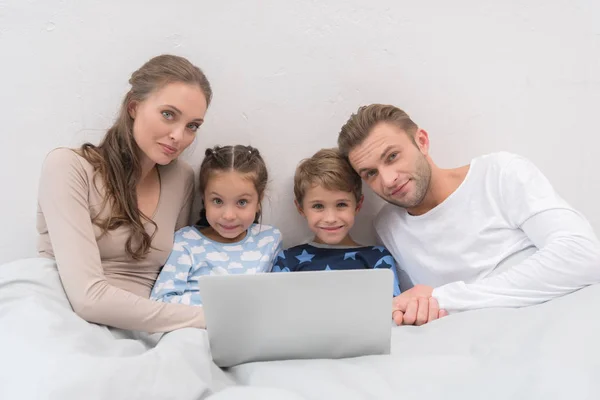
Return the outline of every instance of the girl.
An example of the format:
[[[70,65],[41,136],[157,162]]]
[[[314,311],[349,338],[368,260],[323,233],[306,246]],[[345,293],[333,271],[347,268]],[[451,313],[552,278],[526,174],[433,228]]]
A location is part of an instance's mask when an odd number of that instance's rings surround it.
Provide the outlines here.
[[[165,303],[179,303],[187,305],[201,305],[202,301],[198,288],[198,280],[201,275],[214,274],[252,274],[270,271],[276,256],[281,249],[281,235],[279,230],[269,225],[260,224],[261,206],[268,178],[266,166],[257,149],[249,146],[235,145],[207,149],[199,174],[199,187],[204,206],[201,216],[208,226],[202,228],[198,226],[188,226],[176,232],[173,249],[152,290],[151,298]]]
[[[131,87],[124,99],[117,119],[98,146],[88,143],[77,149],[60,148],[52,151],[45,159],[40,178],[37,213],[38,249],[40,256],[55,259],[64,289],[74,311],[86,321],[123,329],[152,332],[164,332],[185,327],[205,327],[204,314],[195,308],[176,304],[162,304],[149,300],[150,292],[160,269],[166,260],[173,242],[174,231],[188,224],[193,195],[193,170],[177,157],[192,143],[203,120],[212,96],[211,86],[203,72],[184,58],[168,55],[152,58],[132,75],[129,81]]]

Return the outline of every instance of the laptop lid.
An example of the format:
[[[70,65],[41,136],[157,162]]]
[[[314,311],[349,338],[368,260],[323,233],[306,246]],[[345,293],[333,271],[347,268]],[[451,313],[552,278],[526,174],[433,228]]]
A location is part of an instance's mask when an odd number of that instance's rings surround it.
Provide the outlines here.
[[[389,354],[391,345],[391,307],[393,288],[393,272],[388,269],[369,269],[365,270],[322,271],[215,276],[204,276],[199,279],[199,286],[204,308],[210,345],[214,362],[221,367],[228,367],[248,362],[293,359],[341,358],[380,354]]]

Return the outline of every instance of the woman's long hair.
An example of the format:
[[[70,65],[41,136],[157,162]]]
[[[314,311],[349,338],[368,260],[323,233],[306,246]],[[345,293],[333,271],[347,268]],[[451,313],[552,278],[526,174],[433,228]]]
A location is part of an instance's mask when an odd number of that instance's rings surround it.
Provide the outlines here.
[[[83,144],[80,150],[81,155],[93,166],[97,177],[101,178],[104,184],[106,196],[100,209],[109,205],[111,212],[107,218],[101,220],[98,215],[93,218],[93,223],[101,228],[104,233],[124,225],[129,226],[131,233],[126,243],[126,252],[135,260],[143,259],[150,250],[155,231],[151,236],[146,231],[142,222],[151,222],[156,229],[156,224],[139,210],[136,189],[141,176],[141,168],[139,154],[140,150],[133,136],[133,120],[128,112],[132,102],[142,102],[152,93],[170,83],[179,82],[198,86],[202,91],[209,106],[212,96],[212,92],[210,84],[203,72],[184,58],[171,55],[162,55],[151,59],[133,73],[129,81],[131,88],[123,100],[117,120],[108,131],[98,146],[88,143]]]

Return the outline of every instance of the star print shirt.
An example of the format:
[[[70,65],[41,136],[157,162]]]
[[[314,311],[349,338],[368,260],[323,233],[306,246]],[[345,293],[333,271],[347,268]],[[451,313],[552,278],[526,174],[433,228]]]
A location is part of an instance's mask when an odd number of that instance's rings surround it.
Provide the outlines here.
[[[201,306],[202,302],[198,287],[199,276],[205,275],[250,274],[269,272],[278,253],[281,249],[281,234],[279,230],[271,226],[263,224],[253,224],[248,230],[246,237],[237,243],[220,243],[207,238],[195,226],[188,226],[176,232],[172,251],[160,273],[151,293],[151,299],[167,303],[177,303]]]
[[[279,252],[277,256],[271,272],[321,271],[324,270],[343,270],[377,268],[388,268],[392,270],[394,274],[394,286],[393,295],[396,296],[400,294],[396,266],[394,259],[385,247],[378,246],[346,247],[325,245],[312,242],[296,246]]]

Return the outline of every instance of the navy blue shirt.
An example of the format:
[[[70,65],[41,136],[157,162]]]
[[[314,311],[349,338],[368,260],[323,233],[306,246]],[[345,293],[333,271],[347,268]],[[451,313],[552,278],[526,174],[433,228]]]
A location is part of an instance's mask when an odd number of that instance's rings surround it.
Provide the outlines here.
[[[345,247],[330,246],[311,243],[305,243],[279,252],[271,272],[321,271],[326,270],[345,270],[379,268],[387,268],[391,269],[394,275],[394,288],[393,295],[396,296],[400,294],[400,290],[395,261],[389,252],[385,247],[379,246]]]

